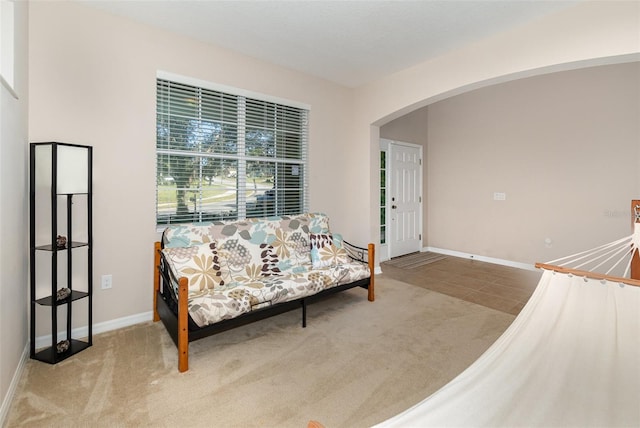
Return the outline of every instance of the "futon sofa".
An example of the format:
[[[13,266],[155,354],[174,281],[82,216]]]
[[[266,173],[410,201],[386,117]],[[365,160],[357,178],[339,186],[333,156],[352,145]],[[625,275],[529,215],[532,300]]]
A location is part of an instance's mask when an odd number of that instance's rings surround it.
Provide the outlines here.
[[[308,213],[298,215],[229,221],[172,225],[164,230],[161,241],[155,242],[154,309],[154,321],[162,320],[178,349],[178,367],[181,372],[188,370],[188,343],[195,340],[251,322],[298,308],[302,309],[302,327],[306,326],[306,304],[325,295],[356,287],[368,289],[368,301],[374,301],[374,244],[368,244],[367,248],[355,246],[343,240],[341,236],[330,231],[328,217],[320,213]]]

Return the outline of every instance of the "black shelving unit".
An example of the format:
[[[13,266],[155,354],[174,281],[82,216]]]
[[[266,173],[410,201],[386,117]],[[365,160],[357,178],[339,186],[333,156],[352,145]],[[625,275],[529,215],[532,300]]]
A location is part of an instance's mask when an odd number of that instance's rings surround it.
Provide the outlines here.
[[[91,346],[92,345],[92,147],[58,142],[30,143],[30,357],[53,365]],[[40,314],[48,310],[50,319],[51,345],[36,350],[36,331]],[[74,304],[87,304],[87,335],[81,338],[73,337]],[[73,268],[74,254],[82,250],[86,259],[86,276],[80,281],[74,282]],[[73,207],[79,198],[81,211],[86,213],[86,231],[74,228]],[[38,262],[40,255],[50,257],[50,271],[42,280],[37,271],[43,267]],[[57,238],[62,228],[66,234],[66,245],[58,247]],[[63,321],[66,332],[65,337],[59,340],[59,321]],[[57,293],[62,288],[69,293],[66,297],[58,298]],[[59,265],[66,255],[66,273]],[[50,210],[44,217],[38,217],[39,210]],[[80,232],[82,241],[73,240],[75,232]],[[66,308],[66,317],[58,317],[61,308]],[[67,209],[58,210],[62,203]],[[43,234],[38,232],[48,228]]]

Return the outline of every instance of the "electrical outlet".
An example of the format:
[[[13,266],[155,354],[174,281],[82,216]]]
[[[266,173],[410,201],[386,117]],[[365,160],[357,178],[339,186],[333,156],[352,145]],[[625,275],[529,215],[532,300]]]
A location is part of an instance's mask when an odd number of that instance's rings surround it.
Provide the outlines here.
[[[112,275],[110,274],[106,275],[102,275],[101,280],[101,288],[104,289],[111,289],[112,287]]]
[[[493,199],[498,201],[502,201],[506,200],[506,193],[502,192],[494,192],[494,196]]]

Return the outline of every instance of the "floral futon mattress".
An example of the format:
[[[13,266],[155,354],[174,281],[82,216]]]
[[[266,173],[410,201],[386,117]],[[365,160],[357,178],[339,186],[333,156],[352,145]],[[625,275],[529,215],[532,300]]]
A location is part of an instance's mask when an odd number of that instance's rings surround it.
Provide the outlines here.
[[[185,277],[189,280],[188,297],[189,314],[196,325],[202,327],[264,307],[309,296],[329,288],[354,282],[371,276],[368,264],[352,260],[343,246],[341,235],[330,233],[328,216],[318,213],[300,215],[170,226],[163,233],[163,255],[175,278]],[[177,297],[177,282],[171,282]]]

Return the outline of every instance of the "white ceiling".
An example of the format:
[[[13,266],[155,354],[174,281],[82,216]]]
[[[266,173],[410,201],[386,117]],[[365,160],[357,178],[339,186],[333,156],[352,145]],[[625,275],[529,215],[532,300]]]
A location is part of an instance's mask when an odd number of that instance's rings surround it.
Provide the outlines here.
[[[455,0],[393,1],[362,0],[356,1],[301,0],[295,1],[243,1],[141,0],[119,1],[86,0],[85,4],[119,15],[176,32],[263,60],[323,78],[350,87],[355,87],[419,63],[479,39],[501,32],[574,5],[581,0],[486,0],[464,1]]]

